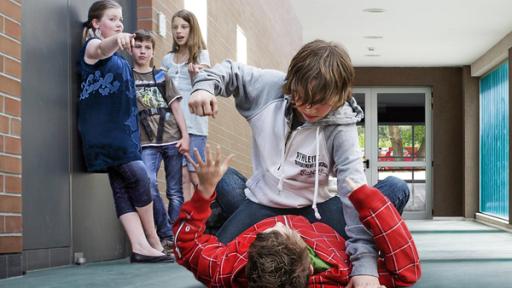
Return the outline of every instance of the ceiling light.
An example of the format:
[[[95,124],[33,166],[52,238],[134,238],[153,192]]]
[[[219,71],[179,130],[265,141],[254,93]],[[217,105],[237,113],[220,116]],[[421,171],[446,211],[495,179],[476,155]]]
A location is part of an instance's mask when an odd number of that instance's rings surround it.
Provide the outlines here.
[[[363,36],[363,38],[368,39],[382,39],[383,37],[384,36],[376,35],[366,35],[368,36]]]
[[[372,13],[381,13],[385,12],[385,10],[381,8],[367,8],[363,10],[363,12]]]

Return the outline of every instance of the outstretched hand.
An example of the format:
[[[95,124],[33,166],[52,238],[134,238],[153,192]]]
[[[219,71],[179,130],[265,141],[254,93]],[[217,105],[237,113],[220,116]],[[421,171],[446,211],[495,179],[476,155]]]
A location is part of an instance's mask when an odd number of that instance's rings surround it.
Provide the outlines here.
[[[194,167],[198,176],[199,180],[198,188],[201,194],[204,198],[209,199],[215,191],[215,187],[222,177],[226,171],[228,167],[229,162],[234,156],[234,154],[231,154],[224,159],[222,159],[221,147],[217,144],[215,159],[213,159],[212,154],[210,150],[210,145],[206,145],[205,151],[206,161],[207,162],[203,162],[202,158],[201,158],[197,149],[194,149],[195,156],[198,161],[196,164],[189,154],[186,154],[187,159]]]

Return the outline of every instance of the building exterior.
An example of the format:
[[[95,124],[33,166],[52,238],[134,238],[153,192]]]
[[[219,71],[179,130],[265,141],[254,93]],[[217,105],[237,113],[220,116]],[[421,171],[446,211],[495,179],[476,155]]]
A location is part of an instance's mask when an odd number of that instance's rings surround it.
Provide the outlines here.
[[[93,1],[61,0],[32,1],[0,0],[0,278],[16,276],[30,270],[72,264],[75,256],[83,256],[90,262],[120,258],[127,255],[127,241],[114,213],[111,192],[106,175],[85,172],[76,127],[76,102],[79,86],[76,70],[81,36],[81,23],[86,19],[87,9]],[[371,104],[373,94],[411,95],[423,94],[424,124],[429,141],[426,156],[416,166],[404,162],[401,167],[427,171],[423,182],[427,188],[421,217],[460,217],[484,219],[510,228],[510,191],[509,146],[510,74],[507,60],[512,54],[512,33],[474,62],[462,67],[378,67],[356,67],[356,87],[353,94],[362,95],[362,102],[368,108],[366,122],[377,117],[378,105]],[[291,58],[302,44],[302,28],[288,1],[168,0],[120,0],[125,20],[125,30],[132,31],[138,28],[150,29],[158,33],[156,58],[158,63],[171,46],[171,17],[174,12],[186,7],[202,17],[199,21],[206,24],[207,44],[213,64],[228,58],[242,60],[252,65],[285,71]],[[219,116],[210,120],[209,143],[222,145],[225,151],[237,154],[233,165],[247,176],[251,173],[251,137],[249,127],[234,108],[233,99],[222,99],[219,104]],[[486,122],[481,115],[501,115]],[[389,165],[381,164],[379,173],[384,173]],[[396,121],[411,126],[410,120]],[[484,145],[490,138],[495,146]],[[407,98],[398,98],[400,102],[407,102]],[[494,103],[489,97],[497,97]],[[480,105],[489,102],[492,106]]]

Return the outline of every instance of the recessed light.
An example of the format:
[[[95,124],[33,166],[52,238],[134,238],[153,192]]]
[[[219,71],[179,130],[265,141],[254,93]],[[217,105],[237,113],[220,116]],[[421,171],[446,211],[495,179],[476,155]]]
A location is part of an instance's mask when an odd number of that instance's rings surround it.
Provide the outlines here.
[[[368,39],[382,39],[383,37],[384,36],[376,35],[366,35],[368,36],[364,36],[363,38]]]
[[[367,8],[363,10],[363,12],[372,13],[381,13],[385,12],[385,10],[381,8]]]

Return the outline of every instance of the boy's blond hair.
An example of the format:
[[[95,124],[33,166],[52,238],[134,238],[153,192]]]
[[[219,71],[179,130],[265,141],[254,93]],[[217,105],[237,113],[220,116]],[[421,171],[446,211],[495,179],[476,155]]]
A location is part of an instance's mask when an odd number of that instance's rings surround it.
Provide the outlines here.
[[[336,108],[342,106],[351,96],[351,88],[355,75],[353,67],[349,56],[345,49],[338,44],[321,40],[315,40],[303,46],[292,59],[286,77],[286,82],[283,87],[283,92],[288,95],[291,95],[294,102],[299,105],[329,104]]]

